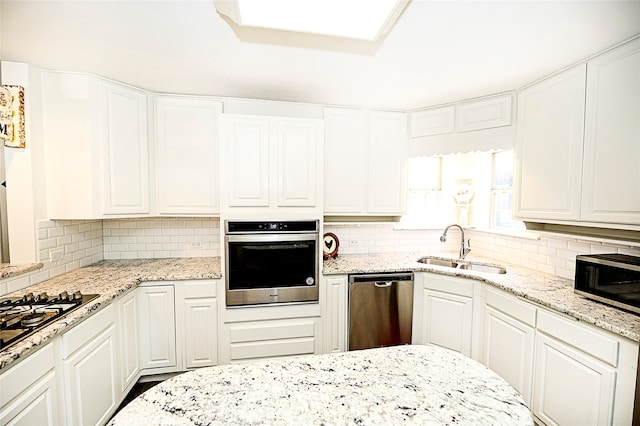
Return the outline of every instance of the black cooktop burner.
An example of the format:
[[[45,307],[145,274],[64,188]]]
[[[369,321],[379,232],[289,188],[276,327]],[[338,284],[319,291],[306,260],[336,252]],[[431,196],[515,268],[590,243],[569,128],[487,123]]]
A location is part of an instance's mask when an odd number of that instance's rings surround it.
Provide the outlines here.
[[[67,314],[99,296],[95,294],[84,295],[77,291],[70,294],[65,291],[56,296],[52,296],[42,293],[35,296],[31,293],[19,298],[9,298],[0,300],[0,351],[15,344],[52,322],[62,318]]]

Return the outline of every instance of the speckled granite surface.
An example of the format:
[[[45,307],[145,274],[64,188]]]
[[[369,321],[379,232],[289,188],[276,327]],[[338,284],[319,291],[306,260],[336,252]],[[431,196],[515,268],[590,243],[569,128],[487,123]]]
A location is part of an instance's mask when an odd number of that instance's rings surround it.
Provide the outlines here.
[[[418,263],[417,260],[424,256],[418,253],[387,253],[372,255],[341,255],[337,258],[324,261],[323,274],[340,274],[382,272],[417,271],[435,272],[446,275],[477,279],[512,293],[523,298],[588,323],[638,342],[640,341],[640,315],[635,315],[585,298],[574,293],[573,281],[507,263],[501,264],[507,267],[507,274],[494,274],[474,272]],[[495,264],[497,262],[476,258],[487,263]],[[472,256],[467,260],[475,260]]]
[[[109,304],[115,299],[145,281],[158,281],[200,279],[214,279],[221,278],[220,258],[183,258],[161,259],[108,260],[76,270],[8,295],[5,297],[15,297],[31,292],[35,294],[45,292],[52,295],[56,295],[63,291],[73,292],[78,290],[85,294],[101,294],[99,297],[70,313],[59,321],[53,322],[23,341],[0,352],[0,369],[5,368],[16,360],[29,354],[39,346],[47,342],[70,326],[75,324]]]
[[[251,425],[265,424],[310,425],[347,424],[388,425],[408,422],[425,425],[459,424],[464,425],[533,425],[531,413],[518,393],[502,379],[481,364],[454,352],[431,346],[398,346],[342,353],[246,363],[205,368],[177,376],[150,389],[121,410],[110,422],[112,426],[145,424],[164,425],[207,425],[218,424]]]
[[[8,264],[0,264],[0,280],[17,276],[30,272],[37,270],[43,267],[43,263],[19,264]]]

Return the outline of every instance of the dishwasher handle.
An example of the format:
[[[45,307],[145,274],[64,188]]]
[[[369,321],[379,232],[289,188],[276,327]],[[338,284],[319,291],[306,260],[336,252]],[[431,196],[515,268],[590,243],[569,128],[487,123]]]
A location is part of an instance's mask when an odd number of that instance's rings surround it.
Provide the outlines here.
[[[349,283],[365,282],[384,283],[390,282],[407,281],[414,281],[414,276],[412,272],[406,273],[400,272],[402,273],[388,273],[366,274],[357,274],[349,275]]]
[[[378,288],[383,288],[390,287],[393,285],[393,281],[376,281],[378,282],[374,282],[374,286]]]

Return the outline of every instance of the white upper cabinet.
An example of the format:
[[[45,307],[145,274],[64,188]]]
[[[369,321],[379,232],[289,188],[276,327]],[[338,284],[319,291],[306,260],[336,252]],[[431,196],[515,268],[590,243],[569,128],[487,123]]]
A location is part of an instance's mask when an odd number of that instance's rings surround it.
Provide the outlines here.
[[[328,215],[402,215],[406,208],[408,147],[406,113],[379,111],[370,112],[356,109],[338,108],[325,108],[325,197],[324,212]]]
[[[515,217],[522,219],[544,219],[575,220],[579,219],[585,96],[586,65],[581,65],[526,88],[518,96],[518,112],[515,156],[516,162],[514,177],[514,197]]]
[[[633,42],[595,58],[588,63],[583,175],[581,220],[594,222],[621,223],[640,225],[640,38]]]
[[[411,115],[410,126],[410,137],[416,137],[429,136],[443,134],[453,133],[455,129],[455,106],[446,106],[413,112]]]
[[[239,208],[250,208],[251,212],[258,208],[282,208],[306,211],[321,209],[323,150],[323,120],[309,119],[236,115],[224,114],[221,119],[221,161],[223,209],[227,208],[237,212]]]
[[[147,124],[147,95],[142,91],[129,87],[105,81],[100,81],[100,97],[103,111],[100,117],[104,127],[101,131],[101,135],[104,139],[103,149],[106,168],[105,172],[105,214],[134,214],[149,213],[149,176]]]
[[[620,227],[628,229],[640,229],[640,101],[640,39],[636,39],[578,66],[522,90],[518,96],[518,121],[514,183],[514,211],[517,218],[523,220],[572,222],[589,226]]]
[[[407,124],[405,113],[376,111],[370,113],[369,126],[369,143],[368,194],[369,198],[368,207],[368,213],[381,214],[402,214],[406,209],[406,201],[408,189],[408,150],[406,134]]]
[[[412,112],[410,116],[410,137],[414,138],[421,137],[450,134],[508,126],[512,125],[512,94],[502,94],[494,96],[460,102],[456,104],[426,109]]]
[[[140,90],[88,75],[52,72],[42,72],[43,109],[43,124],[45,139],[45,162],[47,181],[47,202],[48,216],[53,219],[83,219],[107,217],[111,215],[141,216],[149,213],[149,177],[147,123],[147,94]]]
[[[512,125],[512,95],[506,95],[479,100],[469,101],[458,104],[457,124],[456,125],[458,131],[464,132],[506,126]]]
[[[222,111],[222,102],[198,97],[172,96],[158,96],[156,100],[157,158],[157,192],[158,214],[195,215],[219,215],[219,160],[218,149],[219,115]]]
[[[365,115],[363,110],[343,108],[325,108],[324,112],[325,132],[325,144],[324,151],[325,155],[324,192],[324,214],[360,214],[366,211],[366,194],[367,176],[364,171],[368,169],[368,159],[366,155],[368,145],[365,124]]]

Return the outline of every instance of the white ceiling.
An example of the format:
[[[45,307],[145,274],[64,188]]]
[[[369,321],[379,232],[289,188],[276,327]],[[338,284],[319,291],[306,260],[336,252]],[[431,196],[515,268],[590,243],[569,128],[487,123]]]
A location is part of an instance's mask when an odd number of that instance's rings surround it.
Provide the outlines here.
[[[413,109],[516,89],[640,33],[640,1],[440,1],[412,0],[390,33],[376,43],[371,43],[233,27],[217,13],[212,0],[78,1],[60,1],[0,0],[0,53],[3,60],[28,62],[43,68],[89,72],[158,92],[212,95],[342,105]]]

